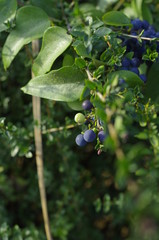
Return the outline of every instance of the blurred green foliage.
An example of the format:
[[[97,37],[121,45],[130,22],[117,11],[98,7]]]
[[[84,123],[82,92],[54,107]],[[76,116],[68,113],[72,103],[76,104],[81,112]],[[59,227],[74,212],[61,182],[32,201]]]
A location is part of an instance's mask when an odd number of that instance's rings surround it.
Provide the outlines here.
[[[83,240],[126,239],[159,240],[159,234],[159,194],[158,190],[159,178],[158,170],[159,166],[158,150],[159,146],[158,129],[158,102],[154,103],[145,99],[143,94],[136,88],[123,92],[124,100],[116,95],[116,84],[114,80],[110,93],[109,103],[117,114],[114,115],[114,125],[120,137],[121,145],[125,152],[124,161],[117,160],[114,151],[115,147],[109,137],[106,144],[109,151],[105,152],[98,156],[94,148],[94,144],[90,144],[81,150],[75,145],[74,140],[79,131],[80,127],[69,129],[57,130],[61,126],[72,125],[75,112],[70,109],[67,104],[53,101],[42,100],[42,130],[55,128],[54,132],[43,133],[44,164],[45,170],[44,172],[51,226],[54,239],[61,240]],[[36,171],[31,97],[23,93],[20,88],[25,85],[30,77],[31,62],[29,55],[31,50],[30,46],[26,46],[14,61],[9,70],[5,71],[0,60],[0,166],[0,240],[41,240],[45,239]],[[91,12],[93,15],[95,10],[104,11],[116,8],[128,14],[142,18],[146,14],[143,10],[149,8],[150,12],[146,15],[157,29],[159,18],[159,10],[158,1],[143,1],[145,8],[136,10],[136,1],[111,1],[103,0],[95,1],[86,1],[93,5]],[[97,114],[104,119],[102,104],[97,100],[93,104],[100,107]],[[58,1],[52,1],[54,8],[59,7],[55,17],[59,20],[61,13]],[[85,60],[76,57],[76,63],[80,68],[85,68]],[[93,72],[96,78],[103,73],[103,66]],[[44,2],[39,0],[30,2],[41,7]],[[0,52],[6,37],[5,34],[0,36],[1,43]],[[90,10],[90,6],[83,5],[80,12]],[[100,84],[96,86],[86,82],[90,89],[96,87],[101,89]],[[68,15],[70,1],[64,1]],[[116,53],[120,55],[124,49],[116,49]],[[29,3],[29,1],[18,1],[20,5]],[[45,11],[52,15],[51,9],[46,7]],[[62,56],[56,66],[64,60]],[[118,60],[112,57],[112,63]],[[134,111],[137,104],[139,111]],[[125,115],[128,110],[132,115]],[[78,1],[85,5],[85,1]],[[81,47],[76,53],[81,52]],[[87,45],[89,39],[85,39]],[[98,50],[103,46],[97,46]],[[143,128],[148,125],[148,129]],[[98,5],[97,10],[94,6]],[[101,30],[98,35],[102,34]]]

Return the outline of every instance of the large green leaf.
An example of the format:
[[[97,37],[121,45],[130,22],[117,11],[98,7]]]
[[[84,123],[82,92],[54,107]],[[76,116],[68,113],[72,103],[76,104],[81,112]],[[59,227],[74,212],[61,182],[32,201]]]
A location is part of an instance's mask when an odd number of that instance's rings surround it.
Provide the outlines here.
[[[41,9],[37,7],[30,6],[26,6],[21,8],[17,11],[16,20],[16,26],[14,30],[10,33],[4,45],[2,52],[2,58],[5,69],[9,67],[11,63],[17,54],[24,45],[27,44],[33,40],[42,37],[43,34],[45,30],[49,27],[50,23],[50,22],[46,13]]]
[[[110,81],[116,78],[119,80],[120,79],[126,80],[124,81],[131,87],[135,87],[137,85],[141,86],[144,85],[143,81],[140,79],[138,75],[130,71],[124,70],[119,70],[121,71],[117,71],[109,74],[108,77],[108,81]]]
[[[53,100],[71,102],[77,100],[80,96],[84,87],[84,81],[86,77],[86,75],[78,69],[74,67],[63,67],[57,70],[52,71],[47,74],[39,76],[34,78],[25,86],[22,89],[25,93],[36,96]]]
[[[159,77],[158,79],[159,73],[159,63],[154,63],[151,67],[148,73],[147,80],[147,81],[145,85],[144,92],[145,97],[150,98],[154,101],[159,101]]]
[[[109,12],[105,14],[104,14],[103,18],[103,22],[108,25],[117,26],[127,26],[131,25],[131,21],[130,20],[124,13],[117,11],[111,11]]]
[[[142,18],[142,10],[143,0],[132,0],[131,5],[132,3],[132,6],[137,14],[138,17],[141,18]]]
[[[55,26],[47,29],[45,33],[44,32],[42,47],[40,52],[36,59],[33,65],[32,70],[35,76],[41,75],[49,71],[56,58],[62,54],[70,44],[72,40],[72,39],[71,35],[68,35],[65,29]]]
[[[1,32],[7,29],[9,27],[4,23],[8,23],[6,22],[9,21],[13,19],[15,15],[17,6],[17,1],[15,0],[0,0],[0,32]]]

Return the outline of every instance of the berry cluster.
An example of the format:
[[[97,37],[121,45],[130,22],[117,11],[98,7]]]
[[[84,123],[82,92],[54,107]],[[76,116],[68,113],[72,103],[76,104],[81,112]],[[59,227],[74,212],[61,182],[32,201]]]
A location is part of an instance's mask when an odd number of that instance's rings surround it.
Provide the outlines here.
[[[126,28],[127,33],[125,37],[119,37],[122,41],[122,46],[126,49],[123,57],[121,61],[121,66],[115,66],[115,69],[122,70],[127,70],[133,72],[139,76],[144,83],[146,82],[146,74],[142,74],[141,69],[141,64],[145,63],[148,64],[149,62],[149,57],[146,61],[145,56],[147,52],[147,49],[150,49],[152,45],[155,46],[155,50],[157,54],[155,58],[156,61],[159,51],[159,43],[155,42],[152,42],[150,38],[159,38],[159,32],[155,32],[154,27],[150,25],[146,20],[142,21],[138,19],[131,20],[132,26],[131,30]],[[85,116],[83,113],[77,113],[74,118],[75,122],[79,124],[83,124],[83,132],[77,135],[75,141],[78,146],[82,147],[89,143],[90,143],[97,139],[97,143],[96,147],[99,153],[102,149],[103,143],[107,136],[106,131],[105,133],[101,120],[97,119],[95,114],[95,110],[90,100],[86,100],[82,103],[82,107],[85,112]],[[120,79],[120,83],[123,83],[125,81],[122,79]]]
[[[127,39],[123,38],[122,39],[122,45],[126,47],[126,52],[125,56],[122,61],[122,65],[121,70],[128,70],[133,72],[137,74],[145,84],[146,80],[146,75],[144,74],[140,74],[139,69],[140,66],[143,62],[143,55],[147,53],[146,52],[147,48],[152,46],[153,43],[149,40],[155,38],[159,38],[159,32],[156,32],[153,26],[149,24],[146,20],[141,21],[140,19],[135,19],[131,21],[132,25],[132,27],[129,33],[132,37]],[[155,47],[157,52],[159,53],[159,43],[155,43]],[[131,58],[127,57],[130,52],[133,53],[133,58]],[[141,36],[142,41],[138,40],[137,36]]]
[[[106,137],[106,134],[103,129],[101,121],[98,121],[98,124],[94,116],[94,108],[90,100],[86,100],[82,103],[82,107],[85,111],[86,115],[85,115],[81,113],[77,113],[74,118],[75,122],[76,122],[79,124],[85,124],[83,125],[87,126],[87,130],[86,130],[80,134],[77,135],[75,141],[78,146],[82,147],[86,145],[87,143],[91,143],[92,142],[97,138],[97,141],[101,143],[101,145],[104,141]]]

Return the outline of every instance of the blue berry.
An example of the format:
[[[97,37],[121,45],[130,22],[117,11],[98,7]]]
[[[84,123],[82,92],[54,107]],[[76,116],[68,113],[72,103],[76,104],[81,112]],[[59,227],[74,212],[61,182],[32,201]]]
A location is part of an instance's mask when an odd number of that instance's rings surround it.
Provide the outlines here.
[[[135,19],[131,21],[131,22],[133,26],[133,30],[137,31],[141,29],[142,27],[142,21],[139,19]]]
[[[98,133],[98,137],[100,142],[104,142],[104,141],[106,138],[106,133],[102,130]]]
[[[146,30],[149,28],[149,23],[145,20],[143,20],[142,23],[142,27],[145,31]]]
[[[159,38],[159,32],[156,32],[156,37]]]
[[[144,31],[143,36],[142,34],[143,37],[152,38],[156,37],[156,33],[154,29],[150,28],[149,29]]]
[[[82,104],[83,109],[86,110],[91,110],[93,107],[92,102],[91,104],[90,100],[85,100]]]
[[[143,74],[139,75],[139,76],[144,83],[145,83],[147,79],[145,74]]]
[[[129,68],[127,67],[121,67],[121,70],[127,70],[128,72]]]
[[[122,67],[129,67],[131,62],[130,59],[129,59],[126,57],[125,56],[122,60]]]
[[[140,65],[140,60],[137,58],[135,57],[131,59],[131,63],[132,67],[139,67]]]
[[[78,146],[82,147],[86,145],[87,143],[84,139],[84,138],[83,134],[79,134],[78,136],[77,134],[75,141]]]
[[[129,71],[131,71],[137,74],[138,76],[139,72],[139,71],[137,67],[133,67],[129,69],[131,70]]]
[[[86,130],[83,137],[85,138],[83,139],[87,142],[93,142],[95,140],[96,136],[95,132],[94,131],[90,129],[91,130]]]

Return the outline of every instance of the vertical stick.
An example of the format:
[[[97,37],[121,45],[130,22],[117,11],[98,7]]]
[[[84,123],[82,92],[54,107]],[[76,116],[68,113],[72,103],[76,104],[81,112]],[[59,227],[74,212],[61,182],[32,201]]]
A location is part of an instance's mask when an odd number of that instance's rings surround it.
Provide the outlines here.
[[[53,240],[52,236],[51,235],[49,219],[48,214],[47,203],[45,187],[44,180],[43,157],[42,141],[41,126],[41,102],[39,97],[37,97],[33,96],[32,99],[33,110],[34,128],[35,147],[36,151],[36,163],[37,167],[38,183],[39,187],[41,204],[43,217],[45,229],[47,240]],[[32,43],[32,49],[33,55],[36,55],[38,53],[39,49],[39,44],[38,40],[34,40]],[[33,71],[32,73],[32,77],[34,77]]]

